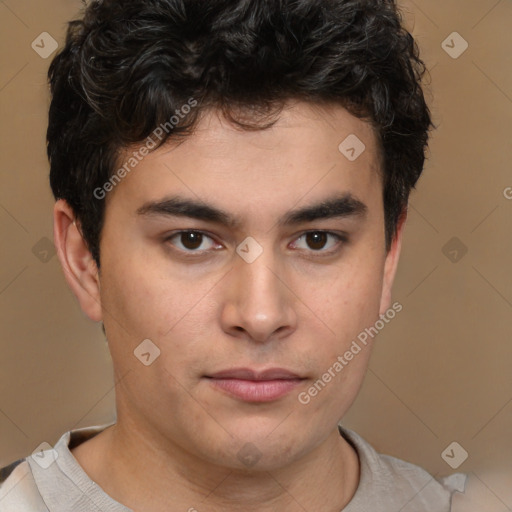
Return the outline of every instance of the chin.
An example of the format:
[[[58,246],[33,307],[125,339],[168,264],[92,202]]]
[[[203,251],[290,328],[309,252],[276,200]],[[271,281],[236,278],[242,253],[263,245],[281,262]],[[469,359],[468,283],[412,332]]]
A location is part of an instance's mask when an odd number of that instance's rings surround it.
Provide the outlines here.
[[[308,440],[291,435],[292,432],[298,433],[297,428],[279,429],[279,422],[267,423],[264,428],[251,427],[249,423],[246,429],[236,432],[236,437],[227,448],[230,454],[231,465],[233,469],[257,471],[268,471],[281,468],[295,461],[302,453],[307,452]]]

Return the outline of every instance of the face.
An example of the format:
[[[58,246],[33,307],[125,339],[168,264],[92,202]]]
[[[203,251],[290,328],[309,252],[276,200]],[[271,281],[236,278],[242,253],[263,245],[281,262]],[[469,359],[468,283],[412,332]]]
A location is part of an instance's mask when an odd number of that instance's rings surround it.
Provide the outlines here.
[[[401,227],[389,253],[385,252],[384,218],[377,142],[372,128],[337,105],[326,110],[300,102],[287,105],[274,127],[255,132],[238,130],[212,110],[202,118],[195,132],[180,144],[167,145],[145,156],[108,195],[101,241],[101,272],[97,276],[88,254],[79,244],[81,239],[75,226],[69,224],[67,249],[58,249],[68,280],[89,318],[104,322],[117,380],[118,422],[126,421],[172,448],[229,468],[242,468],[246,456],[258,456],[258,468],[277,468],[311,452],[330,436],[357,395],[368,363],[372,340],[355,348],[353,341],[390,307],[390,292],[400,248]],[[364,143],[365,149],[355,160],[350,149],[344,153],[337,148],[351,133]],[[57,230],[63,227],[64,207],[56,205]]]

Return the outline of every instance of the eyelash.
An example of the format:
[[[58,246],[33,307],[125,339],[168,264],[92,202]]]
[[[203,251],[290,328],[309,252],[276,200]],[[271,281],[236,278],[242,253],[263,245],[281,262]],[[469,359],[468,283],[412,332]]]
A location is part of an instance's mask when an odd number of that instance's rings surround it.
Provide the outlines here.
[[[310,230],[305,232],[304,232],[294,240],[299,240],[309,234],[316,233],[325,234],[334,237],[337,241],[335,247],[326,251],[321,249],[317,250],[311,250],[307,251],[319,256],[331,256],[338,252],[342,248],[339,246],[348,242],[348,236],[324,230]],[[174,233],[165,239],[164,242],[169,242],[174,238],[186,233],[197,233],[214,241],[213,237],[207,233],[199,230],[182,230]],[[200,251],[188,249],[189,250],[178,249],[174,249],[189,258],[200,257],[213,250],[212,249],[208,249]]]

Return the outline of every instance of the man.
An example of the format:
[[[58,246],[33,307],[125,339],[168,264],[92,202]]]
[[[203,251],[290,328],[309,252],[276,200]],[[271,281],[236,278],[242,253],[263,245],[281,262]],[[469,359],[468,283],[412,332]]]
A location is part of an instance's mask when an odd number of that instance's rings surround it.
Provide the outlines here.
[[[0,497],[0,511],[275,511],[450,511],[454,491],[464,491],[465,475],[456,474],[439,481],[415,465],[378,453],[356,433],[338,425],[360,390],[373,345],[372,329],[377,331],[402,309],[391,297],[410,194],[422,171],[431,120],[420,85],[424,67],[412,37],[402,26],[393,0],[292,1],[106,0],[89,4],[82,19],[70,23],[65,46],[51,64],[49,75],[52,95],[47,136],[51,186],[55,196],[54,223],[55,244],[68,283],[89,319],[103,324],[113,361],[116,384],[116,423],[66,432],[55,447],[5,467]]]

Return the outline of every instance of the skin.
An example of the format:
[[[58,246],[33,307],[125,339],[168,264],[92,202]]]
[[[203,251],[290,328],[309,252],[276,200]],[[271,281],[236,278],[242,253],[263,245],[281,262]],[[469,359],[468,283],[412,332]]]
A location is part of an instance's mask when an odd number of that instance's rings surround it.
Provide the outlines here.
[[[356,452],[338,432],[337,425],[359,392],[371,353],[371,341],[307,404],[300,403],[297,397],[325,373],[365,327],[372,325],[391,305],[391,289],[400,252],[405,215],[401,219],[389,253],[385,250],[384,219],[377,139],[371,126],[338,106],[323,107],[302,102],[289,102],[272,128],[258,131],[240,131],[213,110],[203,116],[195,132],[179,145],[169,144],[149,154],[107,196],[105,222],[101,237],[101,272],[96,268],[68,205],[60,199],[53,210],[55,243],[67,281],[90,320],[104,322],[116,377],[117,423],[71,451],[88,475],[116,500],[136,511],[296,511],[311,510],[340,511],[353,497],[359,481],[359,462]],[[289,369],[304,378],[291,393],[268,403],[247,403],[218,390],[205,375],[233,367]],[[200,199],[224,210],[240,221],[237,228],[185,217],[141,216],[135,211],[148,201],[178,194],[192,200]],[[275,220],[292,210],[332,196],[349,193],[367,206],[366,215],[316,220],[292,226],[280,226]],[[356,134],[367,148],[355,161],[349,161],[337,147],[350,134]],[[249,235],[264,249],[257,259],[249,264],[236,253],[236,247]],[[143,339],[150,339],[160,350],[160,356],[146,367],[133,354]],[[203,230],[208,236],[197,250],[181,237],[168,238],[179,230]],[[305,232],[318,230],[348,234],[346,243],[330,237],[322,244],[306,238]],[[255,446],[260,459],[250,468],[237,456],[247,442]],[[185,256],[187,249],[205,251],[196,259]],[[331,248],[338,251],[323,257]]]

